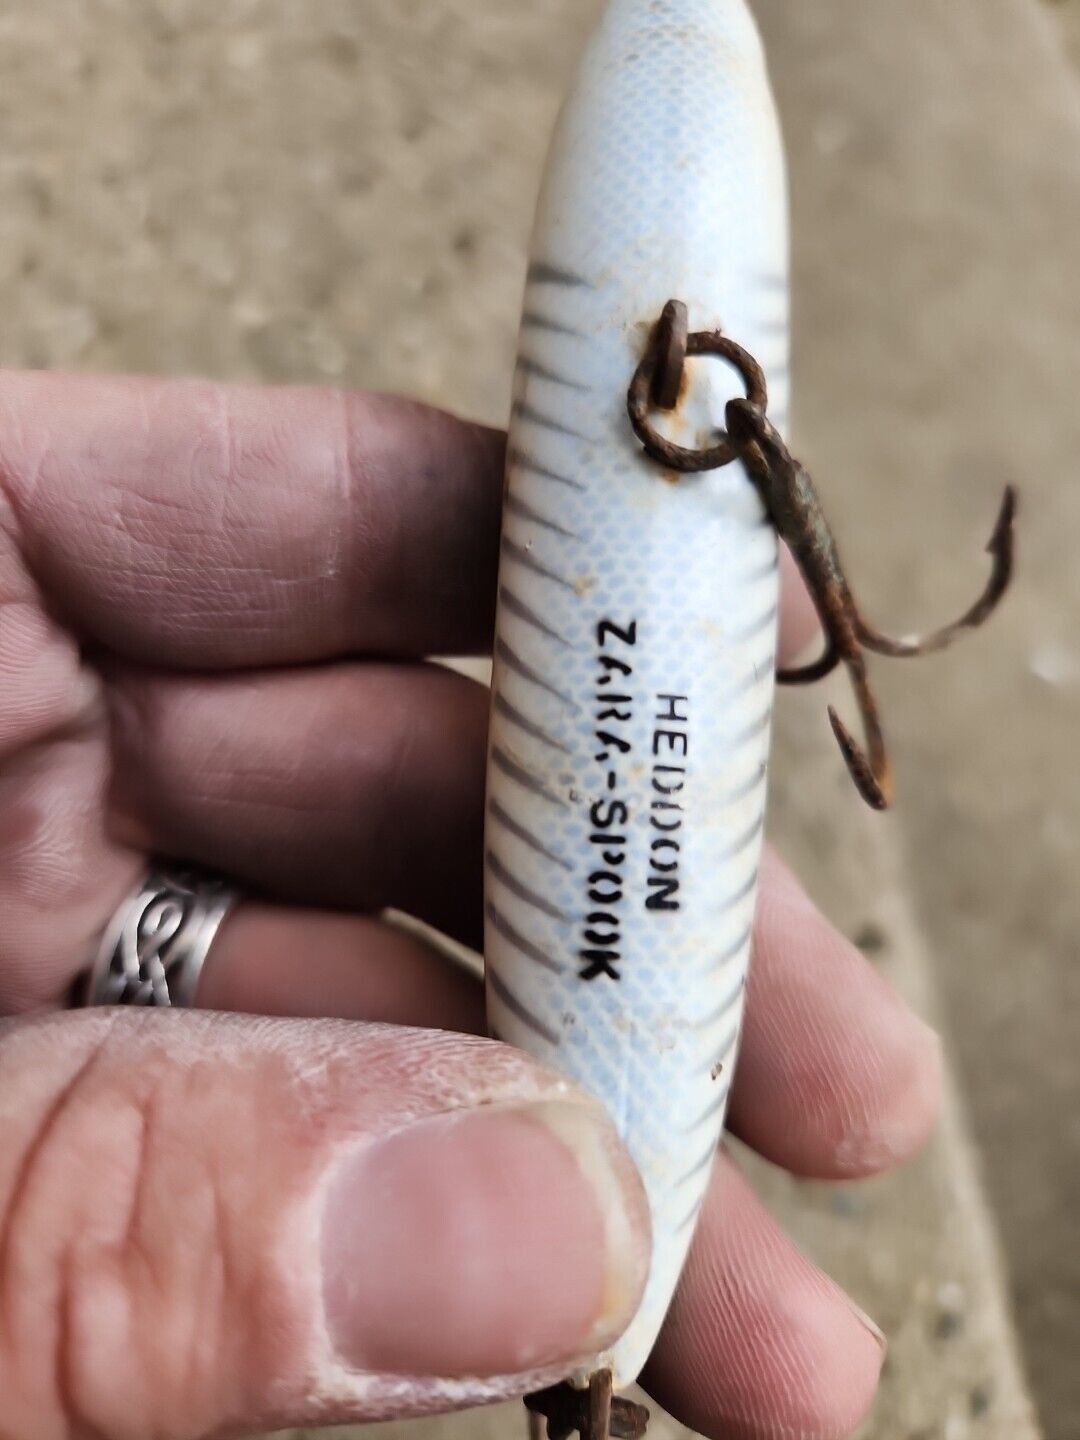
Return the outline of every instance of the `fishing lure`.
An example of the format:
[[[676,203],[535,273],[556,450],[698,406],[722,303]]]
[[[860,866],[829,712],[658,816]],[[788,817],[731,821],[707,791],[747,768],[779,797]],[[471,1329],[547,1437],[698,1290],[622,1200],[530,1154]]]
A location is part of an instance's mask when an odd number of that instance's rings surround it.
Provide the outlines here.
[[[888,642],[859,616],[807,474],[788,453],[788,239],[783,149],[760,42],[744,0],[609,0],[560,116],[541,192],[528,274],[509,438],[494,664],[486,829],[486,972],[490,1031],[560,1068],[603,1099],[643,1176],[653,1219],[653,1265],[638,1313],[620,1342],[567,1384],[527,1400],[553,1438],[642,1434],[645,1410],[611,1394],[637,1378],[659,1332],[687,1254],[722,1130],[739,1038],[764,819],[778,612],[778,533],[792,545],[829,637],[822,661],[780,679],[807,681],[847,664],[867,731],[867,753],[830,711],[843,754],[864,797],[882,807],[891,793],[886,753],[862,648],[903,655],[939,647],[990,612],[1006,585],[1011,561],[1011,495],[993,536],[994,574],[984,597],[954,626],[924,641]]]

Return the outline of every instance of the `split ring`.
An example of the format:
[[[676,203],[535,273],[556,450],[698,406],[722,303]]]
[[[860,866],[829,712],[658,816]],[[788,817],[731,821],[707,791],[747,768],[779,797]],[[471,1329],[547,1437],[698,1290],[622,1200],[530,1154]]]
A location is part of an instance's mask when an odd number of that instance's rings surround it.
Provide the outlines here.
[[[662,402],[672,397],[672,407],[677,400],[682,378],[679,352],[683,350],[679,311],[685,315],[685,307],[678,302],[670,302],[652,334],[645,354],[630,383],[627,400],[630,422],[646,453],[666,468],[682,473],[692,473],[721,468],[739,457],[739,452],[725,431],[721,431],[716,444],[704,449],[689,449],[667,439],[654,428],[649,417],[654,404],[663,408]],[[717,356],[731,363],[742,377],[748,402],[763,412],[767,410],[768,394],[764,371],[751,354],[736,342],[717,330],[689,334],[685,340],[684,356]]]

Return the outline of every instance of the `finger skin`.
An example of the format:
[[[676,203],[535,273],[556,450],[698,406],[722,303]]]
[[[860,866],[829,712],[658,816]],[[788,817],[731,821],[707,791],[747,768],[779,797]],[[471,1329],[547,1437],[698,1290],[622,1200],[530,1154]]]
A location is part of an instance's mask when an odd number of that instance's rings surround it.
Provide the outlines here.
[[[145,862],[106,834],[104,801],[110,766],[101,680],[84,664],[77,642],[58,624],[24,562],[18,519],[7,497],[5,472],[0,461],[0,1015],[59,1001],[77,969],[91,960],[94,942],[111,911],[135,882]]]
[[[223,871],[252,887],[300,903],[368,910],[393,907],[418,916],[468,943],[478,943],[482,928],[482,839],[488,693],[485,688],[440,666],[367,664],[223,677],[173,677],[132,669],[110,672],[108,695],[112,723],[113,777],[110,799],[113,834],[127,843]]]
[[[767,852],[763,864],[743,1037],[730,1110],[730,1127],[767,1158],[797,1174],[816,1178],[851,1179],[887,1170],[919,1151],[936,1122],[941,1101],[943,1068],[939,1036],[922,1023],[861,954],[824,919],[775,852]]]
[[[85,731],[74,728],[43,745],[29,748],[0,763],[0,1015],[17,1013],[62,1002],[79,970],[91,963],[102,930],[110,915],[139,881],[146,860],[107,834],[104,805],[110,767],[103,723]]]
[[[780,563],[781,605],[778,663],[781,667],[791,666],[820,635],[820,625],[814,605],[791,552],[786,544],[781,544],[779,553]]]
[[[731,1129],[761,1154],[799,1175],[846,1179],[887,1171],[919,1150],[936,1121],[941,1095],[940,1043],[855,948],[818,913],[785,865],[766,847],[748,1000],[731,1114]],[[418,938],[369,919],[248,905],[226,924],[209,957],[199,1002],[213,1007],[285,1014],[326,1014],[484,1032],[483,997],[479,981],[433,952]]]
[[[644,1377],[648,1389],[678,1420],[713,1440],[768,1440],[781,1435],[805,1440],[847,1440],[871,1406],[886,1348],[880,1333],[837,1286],[805,1259],[764,1210],[730,1159],[723,1155],[717,1164],[680,1287]]]
[[[560,1078],[495,1043],[401,1029],[129,1011],[92,1011],[0,1025],[0,1388],[5,1438],[48,1440],[84,1433],[112,1440],[207,1436],[295,1425],[404,1416],[496,1398],[557,1377],[615,1335],[636,1306],[648,1259],[648,1209],[638,1178],[601,1109]]]
[[[210,950],[198,988],[197,1005],[210,1010],[312,1018],[331,1017],[486,1035],[483,988],[477,976],[451,961],[418,936],[383,920],[248,902],[239,906],[225,921]]]
[[[502,435],[409,401],[362,393],[288,387],[215,386],[204,382],[6,372],[0,375],[0,477],[19,527],[27,566],[76,633],[125,656],[173,666],[237,667],[306,661],[362,651],[408,655],[472,653],[488,643],[493,623],[504,446]]]

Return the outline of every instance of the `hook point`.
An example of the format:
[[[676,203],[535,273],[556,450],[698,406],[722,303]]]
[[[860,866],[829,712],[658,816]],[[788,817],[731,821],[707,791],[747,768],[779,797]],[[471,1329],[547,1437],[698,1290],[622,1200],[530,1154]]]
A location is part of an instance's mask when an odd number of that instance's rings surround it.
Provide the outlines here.
[[[875,774],[870,762],[832,705],[827,710],[829,720],[846,765],[859,793],[870,807],[877,811],[884,811],[890,807],[894,793],[893,777],[886,756],[882,758],[879,773]]]
[[[1015,531],[1014,528],[1018,505],[1018,492],[1012,484],[1008,484],[1005,488],[1002,501],[991,537],[987,547],[988,552],[1000,558],[1011,557]]]

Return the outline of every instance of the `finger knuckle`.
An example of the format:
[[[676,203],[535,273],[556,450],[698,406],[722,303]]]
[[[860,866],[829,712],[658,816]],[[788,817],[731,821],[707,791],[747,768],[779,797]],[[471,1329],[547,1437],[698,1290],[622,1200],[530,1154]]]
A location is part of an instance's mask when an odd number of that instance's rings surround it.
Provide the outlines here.
[[[123,1072],[107,1056],[108,1031],[96,1015],[69,1055],[67,1070],[44,1104],[28,1104],[21,1115],[7,1102],[0,1111],[0,1388],[5,1404],[0,1432],[14,1440],[75,1436],[137,1437],[148,1434],[203,1433],[232,1410],[228,1336],[237,1306],[230,1228],[224,1217],[220,1177],[173,1132],[168,1121],[169,1078],[150,1065]],[[0,1066],[10,1071],[16,1088],[25,1050],[42,1045],[42,1026],[29,1026],[0,1042]]]

